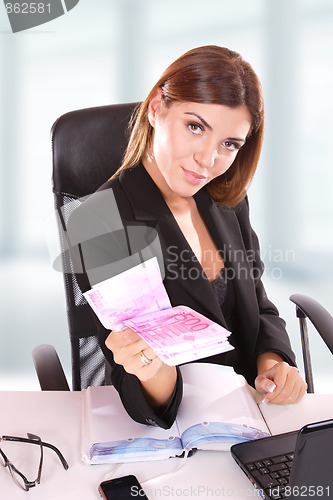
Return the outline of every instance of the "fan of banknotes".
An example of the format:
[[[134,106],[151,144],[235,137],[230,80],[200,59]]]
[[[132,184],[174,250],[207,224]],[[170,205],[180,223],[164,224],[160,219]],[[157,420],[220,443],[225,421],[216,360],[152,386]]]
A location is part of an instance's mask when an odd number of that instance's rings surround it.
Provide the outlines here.
[[[231,332],[201,314],[186,306],[178,306],[172,307],[164,286],[156,257],[153,258],[93,286],[91,290],[84,293],[86,299],[105,328],[116,331],[120,331],[128,327],[132,328],[153,350],[162,361],[169,365],[176,365],[200,359],[234,349],[227,340]]]

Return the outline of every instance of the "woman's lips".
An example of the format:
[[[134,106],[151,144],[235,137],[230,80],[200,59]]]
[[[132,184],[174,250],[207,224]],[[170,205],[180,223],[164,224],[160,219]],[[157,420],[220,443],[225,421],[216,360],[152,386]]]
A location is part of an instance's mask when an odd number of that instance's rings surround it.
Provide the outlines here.
[[[204,176],[193,171],[188,170],[183,167],[182,168],[182,169],[186,177],[189,182],[195,185],[197,185],[206,181],[207,177]]]

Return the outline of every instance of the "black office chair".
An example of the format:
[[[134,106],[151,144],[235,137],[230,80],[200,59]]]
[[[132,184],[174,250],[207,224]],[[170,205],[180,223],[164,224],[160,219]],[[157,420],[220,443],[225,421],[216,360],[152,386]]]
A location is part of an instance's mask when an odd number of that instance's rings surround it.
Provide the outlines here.
[[[306,318],[310,320],[333,355],[333,318],[323,306],[313,299],[305,295],[297,294],[290,295],[290,300],[296,304],[296,315],[299,319],[302,349],[305,378],[308,385],[307,391],[310,393],[314,393],[313,373],[312,369],[310,351],[309,339]]]
[[[65,233],[69,215],[81,203],[79,199],[90,194],[111,177],[121,164],[121,160],[128,141],[127,130],[129,120],[137,103],[131,103],[83,109],[67,113],[59,118],[53,126],[51,132],[53,156],[53,189],[56,209],[58,217],[62,265],[63,270],[71,350],[72,372],[72,390],[80,390],[90,385],[104,385],[110,369],[98,344],[96,325],[93,312],[80,291],[66,247]],[[54,348],[48,345],[40,345],[33,350],[33,358],[42,390],[68,390],[69,387],[60,362]]]
[[[106,363],[98,343],[94,314],[82,295],[75,278],[63,236],[70,213],[81,203],[79,199],[93,192],[110,177],[120,164],[128,139],[126,132],[129,119],[137,103],[132,103],[91,108],[70,112],[60,117],[55,123],[52,129],[53,163],[53,187],[56,209],[59,214],[60,234],[64,274],[64,279],[72,359],[72,390],[80,390],[90,385],[102,385],[110,379],[110,368]],[[312,299],[301,295],[292,295],[291,300],[297,304],[297,314],[300,318],[305,372],[309,391],[313,392],[312,372],[305,320],[306,316],[310,319],[333,354],[333,319],[325,309]],[[33,357],[42,390],[70,390],[58,357],[53,347],[48,345],[35,347]]]

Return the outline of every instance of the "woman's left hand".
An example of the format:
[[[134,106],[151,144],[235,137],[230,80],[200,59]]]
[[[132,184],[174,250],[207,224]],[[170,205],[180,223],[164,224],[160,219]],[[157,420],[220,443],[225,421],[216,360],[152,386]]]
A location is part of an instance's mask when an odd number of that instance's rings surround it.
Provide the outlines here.
[[[256,377],[255,382],[255,387],[258,392],[265,395],[263,403],[284,404],[290,404],[298,402],[304,395],[307,389],[307,385],[296,368],[283,361],[279,361]]]

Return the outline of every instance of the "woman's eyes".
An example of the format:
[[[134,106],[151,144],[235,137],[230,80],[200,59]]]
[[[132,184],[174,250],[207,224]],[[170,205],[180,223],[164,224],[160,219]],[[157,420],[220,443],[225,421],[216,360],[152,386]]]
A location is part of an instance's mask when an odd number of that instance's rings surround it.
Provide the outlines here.
[[[230,141],[224,141],[223,144],[229,151],[232,151],[239,150],[241,146],[238,143]]]
[[[188,122],[187,125],[188,129],[193,133],[198,135],[204,132],[205,128],[202,124],[194,122]],[[224,147],[229,151],[238,151],[241,147],[242,146],[238,143],[233,141],[227,140],[226,140],[221,143],[223,147]]]
[[[194,133],[199,133],[203,131],[204,131],[204,129],[203,125],[199,124],[200,123],[190,122],[192,123],[188,123],[187,125],[190,131]]]

